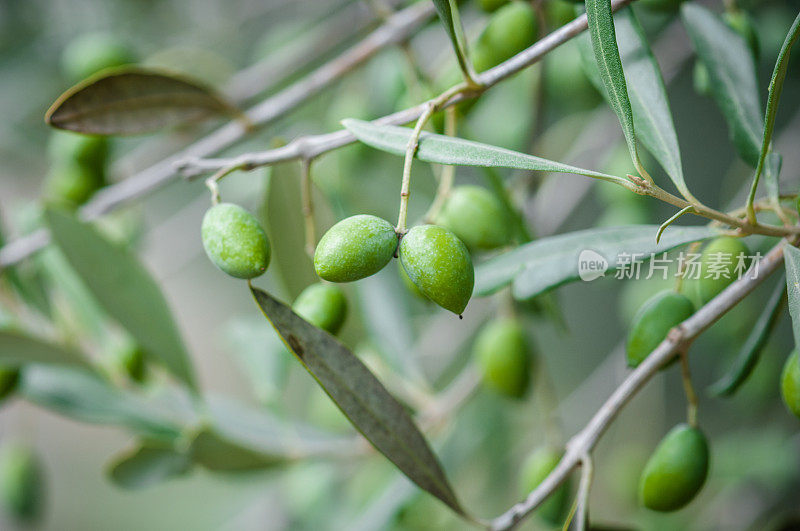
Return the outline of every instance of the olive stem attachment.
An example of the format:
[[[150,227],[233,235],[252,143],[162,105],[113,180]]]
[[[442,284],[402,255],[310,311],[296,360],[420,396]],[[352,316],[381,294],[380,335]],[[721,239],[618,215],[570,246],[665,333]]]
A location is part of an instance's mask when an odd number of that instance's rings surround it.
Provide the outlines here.
[[[435,110],[436,106],[433,102],[427,102],[425,109],[417,122],[407,145],[404,163],[401,191],[400,205],[399,209],[398,222],[395,230],[400,235],[407,233],[407,215],[410,190],[411,171],[414,157],[417,149],[420,135],[424,126]]]
[[[440,212],[450,194],[454,180],[456,168],[454,165],[443,165],[441,172],[438,187],[434,198],[429,208],[424,217],[424,221],[432,224]],[[455,136],[457,132],[457,116],[455,107],[448,107],[445,111],[445,135],[450,136]]]
[[[692,382],[688,359],[688,348],[684,348],[679,354],[681,367],[681,374],[685,393],[687,400],[687,423],[693,427],[697,427],[697,421],[698,399]]]
[[[301,164],[301,193],[302,211],[304,219],[305,251],[313,260],[316,244],[316,231],[313,200],[312,194],[311,167],[312,159],[304,158]]]

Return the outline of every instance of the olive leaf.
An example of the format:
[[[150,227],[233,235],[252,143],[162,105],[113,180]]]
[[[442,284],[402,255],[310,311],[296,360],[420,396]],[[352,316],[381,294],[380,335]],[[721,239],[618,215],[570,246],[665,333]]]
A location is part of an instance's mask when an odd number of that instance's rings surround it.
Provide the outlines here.
[[[107,466],[107,474],[112,481],[119,486],[129,489],[138,489],[148,487],[160,483],[164,480],[184,475],[192,469],[192,461],[187,453],[177,451],[173,445],[158,441],[143,441],[133,448],[115,456]]]
[[[222,471],[229,472],[258,470],[288,462],[285,456],[275,456],[257,451],[230,440],[210,429],[203,429],[196,434],[192,441],[190,450],[192,460],[209,470],[220,472]]]
[[[73,215],[56,209],[48,209],[44,214],[54,241],[72,267],[101,306],[129,332],[153,361],[162,363],[178,378],[194,389],[195,384],[188,356],[165,299],[158,286],[136,257],[127,250],[108,241],[89,225],[81,222]]]
[[[786,291],[786,285],[782,277],[772,293],[761,315],[754,325],[730,369],[717,381],[709,387],[709,393],[718,396],[729,396],[734,394],[747,379],[754,369],[767,342],[782,312]]]
[[[743,39],[719,18],[708,10],[694,3],[688,2],[681,5],[681,11],[683,23],[701,61],[707,68],[711,82],[712,95],[727,121],[731,136],[737,151],[744,161],[756,168],[758,164],[763,126],[754,59]]]
[[[403,473],[421,488],[433,495],[459,514],[466,515],[448,482],[437,458],[405,409],[372,374],[358,358],[332,336],[318,329],[293,313],[291,309],[257,288],[251,287],[252,294],[266,317],[298,359],[360,432]]]
[[[433,0],[437,13],[449,36],[461,70],[466,75],[471,76],[471,67],[463,44],[464,42],[458,10],[457,4],[452,0]]]
[[[178,75],[140,68],[125,67],[103,73],[77,85],[68,90],[57,99],[46,113],[45,120],[50,126],[87,134],[110,135],[133,135],[153,132],[167,127],[180,125],[217,115],[241,117],[241,113],[211,89],[198,82]]]
[[[626,179],[572,166],[503,148],[449,136],[423,132],[419,140],[419,146],[415,156],[420,160],[442,164],[485,167],[495,167],[579,174],[612,182],[627,183]],[[362,142],[375,148],[400,156],[404,156],[413,131],[410,128],[378,124],[354,119],[345,119],[341,123]]]
[[[637,169],[641,167],[636,145],[633,113],[626,85],[626,81],[617,41],[610,0],[585,0],[589,34],[598,70],[610,105],[618,117],[628,146],[631,157]]]
[[[89,367],[87,361],[78,354],[66,348],[14,331],[0,331],[0,365],[7,366],[19,366],[31,363],[40,363]]]
[[[632,108],[635,131],[638,138],[662,166],[677,188],[683,195],[691,196],[685,181],[682,165],[680,149],[663,78],[658,64],[649,45],[642,27],[631,8],[625,8],[616,14],[615,25],[628,93]],[[594,58],[589,34],[579,36],[579,46],[583,64],[589,78],[611,104],[609,93],[604,86]]]
[[[486,296],[512,283],[513,295],[519,299],[527,299],[569,282],[580,279],[580,268],[594,263],[597,269],[586,271],[607,274],[625,264],[625,260],[635,256],[640,260],[650,258],[651,254],[664,252],[684,244],[711,238],[719,233],[710,227],[671,227],[656,244],[655,235],[659,228],[656,224],[635,226],[594,228],[537,240],[491,259],[476,268],[475,296]]]
[[[84,370],[46,365],[34,365],[29,366],[23,371],[19,386],[20,394],[26,399],[43,407],[72,418],[86,422],[98,424],[112,424],[126,427],[152,438],[167,440],[172,440],[178,437],[185,419],[178,418],[174,411],[153,400],[129,391],[124,391],[113,387],[96,375]]]
[[[800,250],[793,246],[787,244],[784,248],[784,259],[786,271],[786,280],[789,312],[792,320],[792,327],[795,340],[795,346],[800,345]]]

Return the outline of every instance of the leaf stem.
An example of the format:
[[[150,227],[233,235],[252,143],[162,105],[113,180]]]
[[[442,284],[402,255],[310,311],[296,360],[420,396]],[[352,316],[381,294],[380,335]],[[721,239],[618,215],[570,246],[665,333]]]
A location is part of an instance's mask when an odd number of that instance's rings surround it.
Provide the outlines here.
[[[657,232],[656,239],[656,243],[658,244],[661,236],[664,231],[668,226],[679,218],[683,215],[689,212],[694,210],[694,205],[689,205],[681,210],[671,217],[664,222],[659,228]]]

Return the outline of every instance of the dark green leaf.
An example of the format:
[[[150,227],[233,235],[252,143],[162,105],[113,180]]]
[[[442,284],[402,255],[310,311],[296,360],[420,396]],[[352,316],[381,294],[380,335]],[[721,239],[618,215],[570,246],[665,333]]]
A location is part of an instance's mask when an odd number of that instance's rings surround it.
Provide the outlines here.
[[[167,127],[181,125],[216,115],[237,115],[237,111],[212,90],[193,80],[170,74],[138,68],[125,67],[92,78],[75,86],[60,96],[46,113],[46,122],[53,127],[89,134],[110,135],[128,135],[150,133]]]
[[[88,366],[87,361],[73,351],[52,343],[47,342],[13,331],[0,331],[0,364],[4,366],[18,366],[30,363],[38,363],[81,366]]]
[[[498,147],[444,135],[423,132],[419,140],[419,146],[415,156],[420,160],[442,164],[487,167],[496,167],[579,174],[613,182],[628,182],[625,179],[552,161],[534,156]],[[404,156],[412,132],[409,128],[385,125],[353,119],[342,120],[343,125],[362,142],[378,149],[397,155]]]
[[[361,433],[382,453],[416,484],[439,499],[460,514],[465,514],[446,478],[438,460],[431,450],[427,442],[403,407],[353,354],[333,337],[309,324],[292,312],[290,308],[279,302],[263,291],[252,288],[253,296],[267,318],[299,360]]]
[[[606,92],[610,105],[618,117],[633,161],[637,168],[641,167],[638,156],[636,145],[633,114],[628,94],[625,77],[618,47],[610,0],[585,0],[587,20],[590,38],[598,70]]]
[[[456,4],[450,0],[432,0],[439,17],[447,32],[450,39],[460,67],[463,73],[467,73],[471,72],[462,42],[460,21],[458,15],[458,8]]]
[[[683,22],[701,61],[707,67],[711,84],[712,95],[727,121],[735,147],[742,158],[754,168],[758,164],[763,126],[754,59],[744,40],[718,17],[706,9],[693,2],[685,2],[681,7]]]
[[[796,346],[800,346],[800,250],[792,246],[787,244],[784,249],[784,257],[786,272],[786,278],[788,302],[788,306],[792,321],[792,327]]]
[[[165,480],[183,475],[191,469],[192,461],[186,453],[179,452],[171,445],[155,441],[146,441],[120,455],[116,456],[108,466],[107,473],[112,481],[119,486],[129,489],[136,489],[148,487],[162,482]]]
[[[607,273],[612,272],[624,262],[624,257],[637,256],[647,258],[653,253],[661,253],[684,244],[709,238],[719,233],[709,227],[671,227],[663,234],[658,245],[654,239],[659,227],[655,225],[595,228],[541,239],[524,245],[490,260],[477,267],[474,296],[486,296],[513,282],[513,295],[519,299],[527,299],[568,282],[579,279],[579,258],[582,251],[590,251],[597,254],[587,253],[588,258],[607,261]]]
[[[710,386],[709,391],[716,396],[731,396],[744,383],[755,367],[766,344],[782,312],[785,299],[786,285],[782,278],[776,286],[762,313],[750,332],[746,341],[739,352],[733,365],[724,376]]]
[[[42,365],[31,365],[23,371],[19,387],[21,395],[28,400],[43,407],[72,418],[86,422],[98,424],[112,424],[126,427],[149,437],[171,440],[179,436],[184,419],[179,419],[173,412],[155,402],[137,394],[112,387],[98,376],[82,370]]]
[[[48,209],[45,216],[54,241],[102,307],[128,331],[154,361],[163,363],[174,375],[194,388],[194,381],[187,353],[176,327],[164,296],[151,276],[130,252],[109,242],[92,227],[77,220],[73,215],[58,210]]]

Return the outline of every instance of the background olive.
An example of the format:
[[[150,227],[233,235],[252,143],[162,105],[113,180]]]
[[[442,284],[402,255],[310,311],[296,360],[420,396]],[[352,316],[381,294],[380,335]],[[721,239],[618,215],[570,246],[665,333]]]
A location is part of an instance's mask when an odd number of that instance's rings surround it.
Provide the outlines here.
[[[317,283],[309,286],[300,293],[294,302],[293,307],[294,312],[310,323],[332,334],[337,334],[344,323],[347,313],[347,301],[344,294],[340,288],[331,284]]]
[[[700,266],[698,278],[692,279],[688,284],[694,288],[695,303],[699,306],[707,303],[745,272],[750,264],[750,251],[741,239],[732,237],[719,237],[710,242],[704,249],[700,258]]]
[[[442,307],[460,315],[465,308],[471,297],[474,285],[474,270],[469,253],[465,245],[449,230],[433,225],[420,225],[412,228],[401,240],[399,253],[402,264],[407,274],[424,295]]]
[[[665,339],[670,329],[694,314],[694,306],[691,300],[679,293],[668,291],[664,291],[650,298],[641,308],[635,317],[626,344],[626,354],[628,365],[635,368]]]
[[[16,388],[19,378],[19,370],[15,368],[5,367],[0,366],[0,401],[8,397]]]
[[[483,187],[470,185],[457,187],[452,190],[436,220],[437,224],[453,232],[471,250],[488,250],[507,245],[511,239],[511,229],[506,210],[503,204],[489,191]]]
[[[43,195],[47,200],[67,206],[76,207],[84,203],[100,188],[105,185],[104,176],[92,168],[75,162],[66,162],[55,165],[48,174],[44,183]]]
[[[51,135],[48,150],[48,154],[53,162],[59,164],[72,162],[94,170],[102,174],[105,170],[109,156],[109,139],[103,136],[81,134],[68,131],[54,131]]]
[[[535,489],[555,468],[563,456],[563,451],[550,447],[541,447],[531,453],[522,466],[520,479],[522,494],[526,495]],[[537,508],[535,514],[547,522],[555,526],[560,526],[565,518],[570,500],[571,482],[568,478],[564,483],[555,490],[551,496]]]
[[[64,75],[72,82],[83,80],[104,69],[122,66],[134,62],[134,55],[125,43],[113,35],[106,33],[88,33],[78,37],[69,43],[63,51],[61,64]]]
[[[247,279],[258,277],[265,272],[270,262],[271,250],[270,243],[264,231],[252,214],[240,206],[229,203],[220,203],[210,208],[206,213],[202,222],[201,232],[203,245],[208,257],[219,269],[233,277]]]
[[[547,55],[544,61],[544,68],[543,85],[546,99],[558,107],[571,111],[590,108],[595,106],[601,101],[602,97],[586,75],[584,69],[579,49],[576,42],[570,41],[560,46]]]
[[[538,34],[538,18],[534,9],[528,2],[515,0],[497,10],[491,17],[487,25],[472,47],[472,60],[476,71],[481,72],[498,65],[530,46],[536,41]]]
[[[787,359],[782,372],[781,379],[781,392],[783,400],[789,410],[800,419],[800,363],[798,359],[798,355],[796,351],[792,351]]]
[[[485,385],[500,393],[513,398],[522,398],[529,387],[532,361],[525,332],[520,322],[513,318],[499,318],[491,321],[485,325],[476,338],[473,349],[474,357],[481,370]]]
[[[677,11],[683,1],[684,0],[641,0],[641,5],[653,11],[666,12],[672,12]]]
[[[479,0],[479,5],[484,11],[491,12],[495,11],[501,7],[509,3],[509,0]]]
[[[700,430],[681,423],[672,429],[662,440],[646,464],[640,480],[639,492],[642,504],[649,509],[657,511],[673,511],[681,508],[690,502],[701,489],[707,477],[709,465],[709,448],[705,437]]]
[[[114,371],[118,374],[122,374],[134,381],[142,383],[146,377],[146,356],[144,351],[140,345],[133,341],[127,341],[114,351],[112,362]]]
[[[355,215],[338,222],[325,233],[317,245],[314,257],[314,267],[319,277],[332,282],[350,282],[370,276],[378,272],[391,260],[397,247],[397,236],[393,226],[387,221],[372,215]]]
[[[42,509],[43,496],[42,473],[36,456],[30,448],[16,444],[6,444],[0,451],[0,501],[8,513],[20,522],[29,523],[35,521],[40,514]]]

